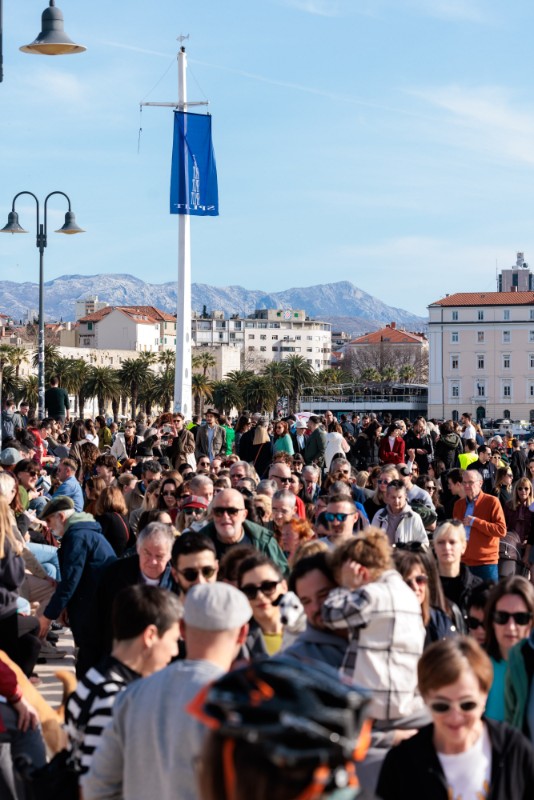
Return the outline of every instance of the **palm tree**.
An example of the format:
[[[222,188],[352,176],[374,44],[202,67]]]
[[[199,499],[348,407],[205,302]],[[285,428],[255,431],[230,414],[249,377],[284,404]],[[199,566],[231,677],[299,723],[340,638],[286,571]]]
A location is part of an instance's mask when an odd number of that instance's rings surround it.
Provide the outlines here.
[[[241,408],[242,404],[242,396],[241,392],[234,382],[230,380],[222,380],[213,382],[211,389],[213,401],[216,407],[224,414],[230,414],[233,408]]]
[[[282,397],[287,397],[292,387],[291,379],[286,361],[276,362],[274,361],[265,366],[262,373],[270,382],[275,392],[276,396],[273,406],[273,416],[276,416],[278,399]]]
[[[38,377],[35,375],[30,375],[22,382],[21,386],[22,392],[29,405],[29,409],[28,416],[30,419],[36,415],[36,410],[38,406],[39,396]]]
[[[383,383],[392,383],[396,381],[397,377],[397,371],[394,367],[390,366],[386,367],[382,370],[381,377]]]
[[[328,393],[329,389],[332,394],[339,394],[341,390],[337,389],[331,390],[330,387],[346,383],[352,383],[353,381],[352,377],[349,373],[342,369],[336,368],[327,368],[329,369],[322,370],[316,377],[315,385],[321,387]]]
[[[163,412],[169,412],[174,396],[174,391],[175,369],[168,368],[163,373],[156,375],[153,381],[153,392],[154,400],[163,408]]]
[[[45,343],[44,348],[45,374],[45,380],[48,381],[55,373],[56,366],[61,357],[59,349],[56,345],[49,343]],[[36,348],[32,358],[32,364],[34,368],[38,368],[39,364],[39,352]]]
[[[290,412],[298,410],[298,398],[301,392],[302,387],[308,385],[312,385],[315,377],[315,373],[312,367],[305,358],[299,355],[291,355],[285,360],[291,381],[290,404]]]
[[[137,407],[139,394],[147,380],[149,369],[145,359],[140,358],[126,359],[124,360],[119,370],[119,375],[121,383],[127,386],[131,402],[131,416],[135,419],[137,412]]]
[[[28,352],[27,348],[20,346],[8,345],[7,354],[7,359],[10,365],[12,365],[15,369],[15,374],[17,379],[19,378],[20,368],[22,364],[28,361]]]
[[[139,403],[144,406],[144,411],[148,418],[152,413],[152,405],[159,402],[159,400],[156,396],[154,387],[155,375],[151,370],[147,370],[144,380],[139,391]]]
[[[208,369],[216,365],[216,359],[211,353],[207,352],[202,352],[192,356],[192,369],[201,368],[203,377],[206,378],[207,376]]]
[[[400,381],[406,383],[413,382],[416,377],[416,369],[411,365],[407,364],[399,368],[399,377]]]
[[[93,366],[90,371],[84,387],[87,397],[97,397],[99,414],[105,415],[106,403],[120,396],[120,383],[119,376],[116,370],[108,366],[97,367]]]
[[[164,374],[168,372],[175,367],[175,351],[168,349],[161,351],[158,355],[158,363],[162,365]]]
[[[203,415],[203,410],[204,400],[212,400],[212,382],[207,379],[202,373],[193,373],[192,378],[192,392],[194,403],[195,414],[201,416]]]
[[[276,390],[268,377],[255,375],[249,381],[243,391],[243,398],[245,405],[253,411],[261,411],[276,406],[276,402],[278,398]]]
[[[365,383],[375,383],[380,381],[380,374],[377,369],[371,367],[367,367],[361,371],[360,376],[360,380]]]
[[[84,388],[90,372],[90,368],[87,362],[82,358],[69,360],[69,366],[64,375],[64,386],[68,392],[74,394],[75,398],[75,412],[79,417],[83,418],[83,414],[85,402],[87,396],[84,391]]]

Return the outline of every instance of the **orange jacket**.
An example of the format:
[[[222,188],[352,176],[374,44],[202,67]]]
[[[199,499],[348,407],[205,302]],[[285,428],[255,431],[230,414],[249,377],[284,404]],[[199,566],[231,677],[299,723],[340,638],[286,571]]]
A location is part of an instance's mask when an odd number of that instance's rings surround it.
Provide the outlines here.
[[[474,566],[490,564],[497,564],[499,559],[499,539],[505,537],[507,531],[504,513],[500,501],[495,497],[481,492],[475,502],[472,525],[466,551],[461,561],[468,566]],[[467,503],[466,499],[461,499],[455,502],[453,513],[454,518],[463,521],[465,515]]]

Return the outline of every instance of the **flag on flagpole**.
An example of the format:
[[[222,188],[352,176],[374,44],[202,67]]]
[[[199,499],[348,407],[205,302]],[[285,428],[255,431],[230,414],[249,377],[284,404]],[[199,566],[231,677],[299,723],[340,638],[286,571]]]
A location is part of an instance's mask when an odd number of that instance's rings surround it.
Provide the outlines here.
[[[212,139],[211,115],[205,115],[176,111],[174,118],[174,131],[171,174],[170,203],[170,213],[204,216],[215,216],[219,214],[218,205],[218,190],[216,168]]]

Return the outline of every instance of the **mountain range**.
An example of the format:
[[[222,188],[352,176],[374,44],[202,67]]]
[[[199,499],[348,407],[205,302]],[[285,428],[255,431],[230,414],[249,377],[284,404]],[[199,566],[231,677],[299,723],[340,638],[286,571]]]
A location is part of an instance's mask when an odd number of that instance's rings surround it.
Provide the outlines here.
[[[393,321],[399,326],[414,331],[425,330],[427,323],[426,319],[399,308],[391,307],[347,281],[341,281],[307,287],[289,289],[279,292],[268,292],[246,289],[240,286],[215,287],[205,284],[192,283],[192,308],[196,311],[223,311],[226,317],[233,314],[246,315],[257,309],[282,308],[304,309],[308,316],[332,323],[335,330],[343,330],[352,335],[379,328]],[[75,301],[94,296],[111,305],[153,305],[171,313],[176,312],[177,282],[151,284],[129,274],[102,274],[93,276],[65,275],[45,283],[45,316],[47,320],[75,320]],[[7,313],[17,321],[27,318],[29,312],[35,314],[38,307],[38,283],[0,281],[0,312]]]

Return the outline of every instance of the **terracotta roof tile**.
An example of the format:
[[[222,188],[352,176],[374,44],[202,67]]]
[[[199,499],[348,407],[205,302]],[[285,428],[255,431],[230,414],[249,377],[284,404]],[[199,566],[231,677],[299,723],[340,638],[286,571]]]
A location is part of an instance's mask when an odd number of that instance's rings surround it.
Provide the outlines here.
[[[351,340],[350,344],[377,344],[382,342],[386,342],[394,344],[421,344],[426,340],[423,336],[387,326],[377,331],[366,334]]]
[[[132,319],[141,324],[155,324],[164,321],[174,322],[177,319],[172,315],[158,309],[152,306],[108,306],[84,317],[79,320],[81,322],[97,322],[101,320],[110,313],[115,310],[119,311],[127,315]]]
[[[488,292],[456,293],[445,297],[429,305],[431,306],[486,306],[529,305],[534,304],[534,292]]]

